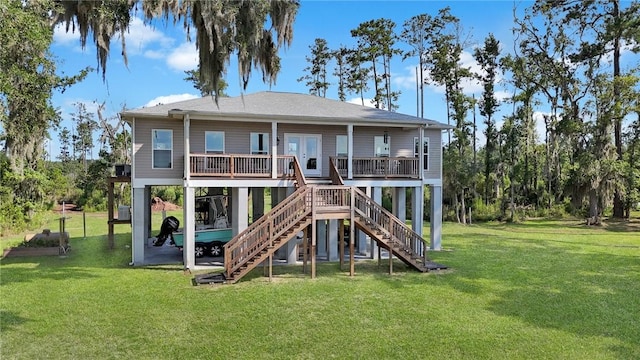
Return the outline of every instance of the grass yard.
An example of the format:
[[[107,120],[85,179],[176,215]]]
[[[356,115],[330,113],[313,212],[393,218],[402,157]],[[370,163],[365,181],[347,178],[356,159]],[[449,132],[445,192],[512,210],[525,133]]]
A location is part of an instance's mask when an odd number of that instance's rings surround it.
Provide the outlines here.
[[[301,267],[274,267],[275,279],[269,283],[259,268],[236,285],[192,287],[190,275],[183,274],[180,266],[130,268],[129,225],[117,225],[116,249],[107,249],[105,214],[87,214],[87,239],[83,239],[82,216],[74,213],[68,221],[72,250],[68,257],[6,258],[0,263],[1,359],[356,359],[640,359],[640,224],[618,223],[592,229],[574,222],[531,221],[524,224],[476,224],[468,226],[444,224],[443,251],[431,254],[433,260],[450,266],[452,270],[422,274],[409,270],[401,262],[394,263],[394,275],[388,276],[385,260],[379,269],[375,261],[355,264],[357,274],[353,279],[335,263],[320,263],[315,281],[301,273]],[[2,240],[3,248],[20,240],[15,238]],[[51,229],[56,232],[57,221],[53,219]]]

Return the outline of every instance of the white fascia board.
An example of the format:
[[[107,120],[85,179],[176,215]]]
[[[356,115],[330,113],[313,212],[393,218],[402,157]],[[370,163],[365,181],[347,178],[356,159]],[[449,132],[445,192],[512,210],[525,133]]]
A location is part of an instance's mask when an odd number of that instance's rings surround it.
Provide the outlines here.
[[[291,187],[295,186],[295,182],[293,180],[285,179],[227,179],[229,178],[221,179],[203,179],[201,180],[192,178],[188,181],[181,181],[179,185],[182,185],[186,187]]]
[[[183,186],[184,180],[182,179],[169,179],[147,178],[136,178],[132,180],[132,188],[143,188],[146,186]]]
[[[423,182],[418,179],[411,180],[407,179],[387,179],[383,180],[375,179],[358,179],[350,180],[344,179],[345,186],[366,187],[412,187],[419,186]]]

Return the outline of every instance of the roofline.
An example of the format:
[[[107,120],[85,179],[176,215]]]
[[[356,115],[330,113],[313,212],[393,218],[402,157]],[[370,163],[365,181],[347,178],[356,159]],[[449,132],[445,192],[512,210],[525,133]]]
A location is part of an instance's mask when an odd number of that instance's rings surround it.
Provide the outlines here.
[[[256,122],[267,122],[276,121],[282,123],[300,123],[301,119],[309,120],[329,125],[341,125],[354,124],[381,127],[387,126],[396,127],[409,127],[416,128],[420,127],[434,129],[441,129],[445,130],[454,128],[453,126],[439,123],[430,123],[433,120],[419,119],[423,121],[405,121],[399,120],[386,121],[382,119],[373,120],[364,118],[351,117],[343,118],[312,116],[281,115],[265,114],[242,113],[238,112],[230,113],[215,113],[204,111],[174,109],[167,111],[167,115],[162,114],[147,114],[125,111],[120,114],[125,120],[128,118],[141,118],[164,119],[171,118],[178,119],[188,114],[191,120],[249,121]]]

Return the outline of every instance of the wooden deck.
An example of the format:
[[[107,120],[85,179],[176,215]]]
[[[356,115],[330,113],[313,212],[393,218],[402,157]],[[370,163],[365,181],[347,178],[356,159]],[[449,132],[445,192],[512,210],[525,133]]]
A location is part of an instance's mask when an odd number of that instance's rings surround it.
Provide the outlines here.
[[[273,161],[271,155],[233,154],[209,154],[193,153],[189,155],[190,177],[240,178],[272,178],[273,172]],[[353,178],[373,178],[420,179],[420,174],[419,158],[361,157],[355,157],[351,163]],[[276,161],[276,178],[283,179],[289,179],[295,177],[294,164],[294,156],[286,155],[278,155]],[[330,157],[330,163],[334,164],[339,174],[344,178],[348,176],[349,164],[348,157]]]

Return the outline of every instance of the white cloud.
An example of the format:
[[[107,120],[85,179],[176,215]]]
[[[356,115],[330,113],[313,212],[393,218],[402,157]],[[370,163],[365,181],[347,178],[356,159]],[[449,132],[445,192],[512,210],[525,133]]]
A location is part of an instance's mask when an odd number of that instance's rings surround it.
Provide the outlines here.
[[[144,21],[138,17],[134,17],[131,22],[125,35],[127,53],[129,56],[142,55],[151,59],[161,59],[166,58],[166,54],[170,52],[175,42],[175,40],[150,25],[145,25]],[[58,24],[54,29],[54,43],[66,47],[77,46],[79,51],[79,41],[80,37],[77,26],[73,32],[73,24],[71,24],[67,33],[65,24]],[[114,52],[120,52],[121,38],[119,33],[116,33],[112,41],[112,47],[118,50]],[[93,42],[92,34],[89,34],[88,43]]]
[[[160,59],[164,58],[165,54],[165,52],[163,51],[157,50],[159,51],[153,50],[146,50],[143,55],[144,57],[152,59]]]
[[[157,44],[162,49],[169,49],[173,44],[175,40],[167,36],[150,25],[145,25],[142,19],[134,17],[131,22],[128,30],[125,34],[125,37],[127,49],[127,53],[132,55],[141,54],[145,54],[149,51],[158,52],[153,50],[147,50],[148,47]],[[119,35],[117,38],[119,43]]]
[[[78,109],[78,104],[84,104],[85,108],[88,113],[93,115],[97,114],[97,110],[99,105],[96,101],[79,98],[68,98],[64,100],[63,106],[59,109],[62,119],[66,119],[70,120],[72,118],[72,114],[77,113]],[[97,122],[97,115],[95,119]]]
[[[404,68],[404,72],[400,74],[396,74],[392,75],[392,81],[394,85],[401,89],[412,89],[412,90],[416,88],[416,71],[419,65],[411,65],[413,66],[408,66]]]
[[[188,100],[198,98],[201,96],[185,93],[183,94],[175,94],[157,97],[153,99],[146,103],[143,107],[149,107],[158,105],[163,104],[168,104],[176,102]]]
[[[69,46],[73,44],[79,44],[80,37],[76,27],[76,32],[73,31],[73,24],[69,24],[69,31],[66,31],[66,26],[63,22],[59,24],[54,27],[53,40],[55,44],[56,44]]]
[[[551,113],[543,112],[539,111],[535,111],[533,115],[533,119],[534,119],[536,125],[535,127],[537,135],[537,143],[544,143],[546,140],[546,127],[544,119],[545,114],[546,115],[551,115]]]
[[[195,44],[191,43],[185,42],[173,50],[169,55],[167,59],[167,65],[171,68],[177,71],[183,71],[192,70],[197,68],[198,62],[198,53]]]
[[[364,106],[367,107],[375,108],[375,106],[373,102],[373,99],[369,98],[364,98]],[[362,106],[362,99],[358,97],[359,98],[353,98],[346,101],[348,103],[350,103]]]

